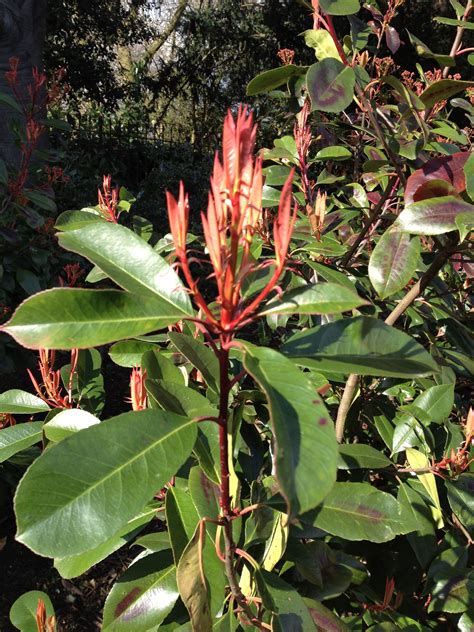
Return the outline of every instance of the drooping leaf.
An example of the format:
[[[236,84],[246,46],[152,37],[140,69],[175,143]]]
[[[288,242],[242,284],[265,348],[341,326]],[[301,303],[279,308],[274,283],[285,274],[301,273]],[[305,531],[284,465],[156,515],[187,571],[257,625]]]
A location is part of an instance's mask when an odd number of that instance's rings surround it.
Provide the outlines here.
[[[58,442],[75,433],[93,425],[100,423],[99,419],[85,410],[77,409],[67,409],[60,412],[44,425],[44,432],[47,439],[54,442]]]
[[[155,344],[139,340],[125,340],[114,344],[109,350],[109,354],[111,358],[117,365],[130,368],[140,366],[143,354],[147,351],[153,350],[156,346]]]
[[[0,328],[22,345],[28,348],[71,349],[98,346],[111,342],[148,333],[175,323],[182,318],[182,313],[156,297],[136,296],[130,293],[114,290],[96,290],[69,288],[61,288],[42,292],[29,298],[20,305],[10,320]]]
[[[461,92],[464,92],[466,89],[474,86],[474,82],[470,81],[464,81],[449,79],[443,79],[432,83],[420,94],[420,98],[423,102],[426,108],[432,108],[436,103],[450,98]]]
[[[452,510],[461,522],[472,535],[474,535],[474,473],[467,472],[462,474],[455,480],[446,482],[449,503]]]
[[[246,92],[247,96],[254,96],[258,94],[269,92],[285,84],[293,77],[303,75],[306,71],[308,67],[296,66],[292,64],[288,64],[280,67],[269,70],[259,74],[251,80],[247,86]]]
[[[173,362],[173,361],[162,353],[157,347],[155,350],[145,352],[142,357],[142,369],[146,370],[148,379],[162,380],[168,383],[173,382],[184,385],[185,381],[183,373]]]
[[[255,576],[265,607],[273,613],[272,618],[272,629],[276,632],[284,632],[288,631],[297,632],[316,632],[316,627],[310,614],[303,600],[294,587],[288,584],[274,573],[260,569],[255,572]]]
[[[20,483],[15,498],[15,507],[18,529],[17,538],[40,555],[62,557],[78,554],[97,546],[112,536],[142,509],[145,504],[174,474],[191,453],[196,438],[197,428],[192,421],[175,415],[154,410],[146,410],[127,413],[90,427],[65,439],[42,454],[31,466]]]
[[[360,4],[359,0],[320,0],[320,6],[324,12],[330,15],[351,15],[357,13],[360,9]]]
[[[317,527],[333,535],[352,541],[368,540],[379,543],[391,540],[399,534],[406,533],[412,529],[406,528],[403,519],[401,506],[394,497],[387,493],[379,490],[367,483],[336,483],[319,508],[307,515],[312,517],[312,524]],[[304,516],[302,520],[306,523],[308,517]]]
[[[119,578],[108,595],[105,603],[102,630],[106,632],[146,632],[160,626],[173,607],[179,596],[176,579],[176,568],[173,563],[170,549],[148,555],[142,559],[135,561]]]
[[[407,534],[407,538],[414,551],[421,568],[427,568],[436,553],[437,547],[437,539],[435,529],[435,524],[430,507],[422,494],[415,490],[410,484],[399,482],[398,500],[403,510],[403,517],[405,522],[412,524],[414,528],[413,532]]]
[[[43,421],[37,421],[18,424],[0,430],[0,463],[5,461],[15,454],[41,441],[42,437]]]
[[[417,54],[421,56],[426,58],[433,59],[437,62],[440,67],[448,66],[449,67],[457,65],[455,61],[450,55],[434,53],[427,45],[414,35],[407,29],[407,31],[411,44],[415,47]]]
[[[148,244],[132,231],[123,226],[109,222],[103,223],[92,223],[78,230],[61,233],[58,238],[60,245],[87,258],[104,272],[122,288],[140,296],[160,298],[165,306],[174,313],[179,313],[183,316],[192,315],[193,312],[189,296],[176,273],[166,261]]]
[[[338,465],[339,469],[345,469],[349,470],[356,469],[381,469],[389,467],[394,467],[392,461],[386,457],[383,453],[369,445],[359,444],[355,443],[353,444],[343,444],[339,446],[339,460]]]
[[[368,317],[358,317],[339,320],[333,323],[313,328],[293,336],[279,349],[287,356],[293,358],[301,365],[321,371],[327,370],[332,372],[346,374],[353,373],[367,375],[402,377],[409,377],[429,374],[437,370],[437,365],[421,345],[408,335],[387,325],[379,320]]]
[[[275,440],[275,464],[276,474],[282,494],[285,498],[290,516],[294,516],[315,507],[329,492],[335,481],[337,465],[337,445],[332,421],[324,405],[311,383],[302,372],[295,367],[292,362],[274,350],[245,344],[244,366],[264,391],[269,405],[272,428]]]
[[[186,357],[193,366],[200,372],[208,386],[215,392],[219,392],[219,364],[217,358],[211,349],[199,341],[188,335],[173,332],[169,332],[169,337],[172,343],[182,355]]]
[[[296,313],[305,314],[328,314],[341,312],[351,310],[362,305],[367,302],[358,296],[356,292],[338,284],[334,283],[318,283],[293,289],[277,297],[266,304],[259,315],[290,314]]]
[[[43,601],[47,617],[53,616],[55,613],[53,605],[49,596],[42,591],[33,590],[22,594],[13,604],[9,613],[12,624],[21,632],[38,632],[36,620],[36,613],[39,601]]]
[[[440,502],[434,474],[430,473],[422,473],[417,475],[420,481],[431,499],[433,506],[431,509],[433,516],[438,528],[442,528],[444,525],[442,514],[442,510]],[[410,466],[415,470],[420,470],[427,469],[431,466],[428,457],[420,451],[413,448],[408,448],[406,451],[406,456]]]
[[[0,413],[19,414],[24,414],[29,415],[42,412],[48,412],[51,408],[42,399],[26,391],[18,389],[12,389],[0,394]]]
[[[382,235],[371,255],[368,268],[370,281],[382,300],[403,288],[411,279],[420,260],[420,241],[418,237],[413,237],[392,227]]]
[[[339,60],[332,58],[326,58],[321,61],[314,64],[309,68],[307,75],[307,87],[311,100],[313,110],[338,113],[342,111],[351,104],[354,95],[355,77],[354,70],[350,67],[345,65]]]
[[[167,383],[161,380],[146,380],[145,385],[150,396],[162,409],[192,418],[203,416],[217,416],[217,411],[205,397],[195,390],[178,384],[174,382]]]
[[[457,571],[447,569],[437,577],[437,581],[432,591],[432,599],[428,607],[428,612],[462,613],[473,608],[473,604],[472,595],[474,591],[474,571]]]
[[[185,549],[179,561],[177,569],[177,581],[181,597],[189,613],[193,630],[198,631],[212,630],[213,624],[210,606],[210,601],[205,573],[202,563],[202,559],[200,553],[200,546],[206,546],[206,542],[200,543],[200,529],[198,525],[192,538]]]
[[[157,507],[156,501],[147,505],[138,515],[129,521],[111,537],[98,546],[83,553],[76,555],[54,559],[54,565],[61,576],[66,579],[78,577],[120,548],[135,537],[152,519],[156,515]]]
[[[453,196],[443,196],[434,198],[427,199],[407,205],[399,216],[396,224],[399,230],[414,234],[429,235],[436,235],[445,233],[456,229],[456,217],[460,214],[466,214],[474,220],[474,206],[464,201],[462,198]]]

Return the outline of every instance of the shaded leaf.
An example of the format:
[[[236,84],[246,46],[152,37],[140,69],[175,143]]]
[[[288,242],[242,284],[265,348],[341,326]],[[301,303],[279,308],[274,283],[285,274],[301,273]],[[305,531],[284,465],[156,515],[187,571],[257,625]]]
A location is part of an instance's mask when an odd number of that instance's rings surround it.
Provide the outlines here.
[[[339,457],[338,468],[351,470],[354,469],[381,469],[389,467],[394,467],[392,461],[386,457],[383,453],[368,445],[353,443],[355,444],[343,444],[339,446]]]
[[[281,347],[281,352],[290,357],[295,359],[298,364],[324,372],[324,370],[345,374],[353,373],[366,375],[402,377],[410,377],[416,375],[425,375],[437,371],[437,364],[418,342],[406,334],[387,325],[379,320],[367,317],[357,317],[339,320],[333,323],[313,328],[294,335]]]
[[[265,393],[269,405],[272,428],[275,440],[275,470],[282,494],[287,502],[288,512],[291,517],[315,507],[327,494],[335,482],[337,466],[337,447],[333,423],[323,403],[309,380],[293,363],[275,350],[258,347],[245,343],[244,367],[257,382]]]
[[[155,344],[137,340],[125,340],[114,344],[109,350],[109,354],[114,363],[120,366],[129,368],[141,366],[142,355],[147,351],[153,350],[156,346]]]
[[[211,349],[191,336],[173,332],[169,332],[169,339],[182,355],[186,357],[193,366],[199,371],[209,387],[215,392],[219,392],[219,364],[217,358]]]
[[[474,537],[474,473],[463,473],[455,480],[446,482],[449,503],[452,510],[470,533]]]
[[[293,77],[303,75],[306,71],[308,67],[296,66],[292,64],[288,64],[280,67],[269,70],[259,74],[251,80],[247,86],[246,92],[247,96],[254,96],[258,94],[269,92],[285,84]]]

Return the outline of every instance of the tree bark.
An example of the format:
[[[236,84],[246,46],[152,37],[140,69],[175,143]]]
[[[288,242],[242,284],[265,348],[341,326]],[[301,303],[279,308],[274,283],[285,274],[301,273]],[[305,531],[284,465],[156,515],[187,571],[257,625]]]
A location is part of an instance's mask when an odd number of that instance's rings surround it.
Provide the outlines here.
[[[13,57],[19,58],[18,76],[20,91],[27,99],[27,86],[32,82],[32,71],[34,67],[42,70],[42,56],[46,27],[46,20],[47,0],[0,0],[0,92],[13,96],[4,76],[5,72],[9,70],[9,60]],[[19,159],[20,153],[11,130],[11,126],[15,121],[22,122],[20,115],[4,104],[0,102],[0,158],[9,164],[15,165]]]

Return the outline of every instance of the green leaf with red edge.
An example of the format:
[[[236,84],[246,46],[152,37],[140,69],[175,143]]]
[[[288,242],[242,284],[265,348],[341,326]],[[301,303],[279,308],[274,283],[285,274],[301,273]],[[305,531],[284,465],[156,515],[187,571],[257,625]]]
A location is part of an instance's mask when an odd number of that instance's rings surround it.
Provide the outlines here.
[[[360,10],[360,4],[359,0],[320,0],[319,4],[321,8],[326,14],[333,15],[339,15],[341,16],[352,15],[356,13]]]
[[[459,197],[451,196],[444,196],[424,200],[407,205],[397,219],[396,225],[399,230],[409,233],[424,235],[436,235],[445,233],[457,229],[456,223],[456,219],[459,214],[465,214],[474,218],[474,205],[470,204]]]
[[[96,290],[69,288],[61,288],[46,291],[36,294],[20,304],[13,316],[0,330],[9,334],[24,347],[35,349],[45,348],[58,349],[89,348],[144,334],[173,324],[182,318],[182,312],[158,297],[140,296],[116,290]]]
[[[338,453],[333,423],[321,399],[308,379],[292,362],[273,349],[256,347],[245,342],[244,367],[264,391],[269,404],[272,429],[275,440],[275,466],[277,480],[288,507],[288,513],[292,517],[309,510],[321,502],[331,489],[336,479]]]
[[[79,554],[97,546],[106,541],[139,512],[156,492],[166,484],[190,455],[196,439],[197,429],[193,420],[156,410],[144,410],[124,414],[92,426],[70,436],[46,451],[32,464],[18,486],[14,502],[18,528],[17,539],[42,556],[63,557]]]
[[[146,632],[159,626],[172,609],[179,596],[176,578],[176,569],[170,549],[148,555],[142,559],[136,560],[119,578],[112,588],[105,601],[102,632]]]
[[[367,540],[371,542],[382,543],[413,530],[413,525],[405,526],[402,507],[393,496],[379,490],[367,483],[336,483],[321,505],[313,511],[302,517],[302,521],[306,523],[310,522],[316,527],[336,536],[351,541],[358,541]]]
[[[474,82],[470,81],[465,81],[446,79],[442,79],[431,84],[421,93],[419,97],[427,109],[431,108],[439,102],[448,99],[469,88],[474,86]]]
[[[306,81],[312,105],[312,110],[337,113],[341,112],[351,104],[354,95],[355,77],[354,70],[350,67],[345,65],[339,60],[332,58],[326,58],[321,61],[311,66],[308,71]]]
[[[254,96],[258,94],[269,92],[287,83],[292,77],[304,75],[307,70],[307,67],[292,65],[294,64],[289,64],[263,72],[252,79],[247,86],[246,96]]]
[[[371,255],[368,270],[370,280],[379,297],[383,299],[402,289],[410,280],[413,276],[420,260],[420,241],[418,237],[413,237],[399,230],[395,226],[386,231],[379,240]]]

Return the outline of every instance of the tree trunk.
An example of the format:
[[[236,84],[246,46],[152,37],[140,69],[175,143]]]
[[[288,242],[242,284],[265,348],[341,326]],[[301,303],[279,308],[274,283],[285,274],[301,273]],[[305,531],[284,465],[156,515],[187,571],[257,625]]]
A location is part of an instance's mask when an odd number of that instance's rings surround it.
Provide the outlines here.
[[[20,91],[27,98],[26,90],[32,79],[32,71],[34,67],[42,70],[42,53],[46,27],[46,18],[47,0],[0,0],[0,92],[12,96],[11,91],[4,77],[4,73],[9,70],[9,59],[13,57],[19,58],[18,76]],[[9,164],[16,164],[19,159],[19,150],[15,144],[15,139],[10,129],[12,123],[16,120],[21,124],[21,116],[4,104],[0,102],[0,157]]]

